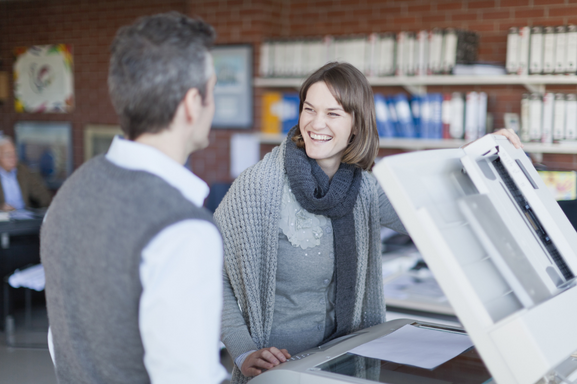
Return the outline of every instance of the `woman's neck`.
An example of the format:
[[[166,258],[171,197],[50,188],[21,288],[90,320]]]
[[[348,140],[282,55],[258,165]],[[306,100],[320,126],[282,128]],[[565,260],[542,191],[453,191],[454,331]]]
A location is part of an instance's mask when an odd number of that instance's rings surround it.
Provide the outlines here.
[[[332,178],[338,170],[340,165],[340,161],[337,161],[333,159],[325,159],[321,160],[316,160],[319,166],[329,178],[329,180],[332,180]]]

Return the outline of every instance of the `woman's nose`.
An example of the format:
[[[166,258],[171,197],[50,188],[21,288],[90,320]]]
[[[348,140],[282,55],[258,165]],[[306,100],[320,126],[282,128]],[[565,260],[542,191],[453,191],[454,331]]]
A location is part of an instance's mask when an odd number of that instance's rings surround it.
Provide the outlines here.
[[[320,113],[317,113],[314,118],[313,121],[313,128],[324,128],[326,124],[324,115]]]

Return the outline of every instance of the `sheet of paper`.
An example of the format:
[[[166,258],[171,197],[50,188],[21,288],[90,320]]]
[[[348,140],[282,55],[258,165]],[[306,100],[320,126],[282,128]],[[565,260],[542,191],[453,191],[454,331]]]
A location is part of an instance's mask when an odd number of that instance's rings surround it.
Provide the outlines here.
[[[474,345],[467,335],[424,328],[409,325],[405,325],[392,333],[359,346],[347,352],[363,356],[428,369],[433,369],[457,356]]]
[[[260,155],[260,144],[257,135],[253,134],[233,134],[231,137],[230,155],[231,167],[231,177],[235,178],[239,176],[242,171],[258,162]]]
[[[37,291],[42,291],[45,286],[45,275],[43,266],[39,264],[23,270],[17,270],[9,277],[8,282],[13,288],[18,288],[23,287],[36,290]]]

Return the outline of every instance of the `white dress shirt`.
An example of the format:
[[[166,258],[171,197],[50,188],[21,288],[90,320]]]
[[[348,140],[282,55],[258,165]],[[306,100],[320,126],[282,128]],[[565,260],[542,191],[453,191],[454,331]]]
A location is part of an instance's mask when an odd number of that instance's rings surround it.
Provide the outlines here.
[[[143,290],[140,300],[139,315],[139,327],[145,353],[144,363],[152,383],[208,383],[220,383],[227,375],[219,360],[220,344],[219,340],[222,303],[222,240],[216,226],[202,220],[184,220],[170,226],[158,233],[142,251],[139,272]],[[190,171],[153,147],[115,137],[106,157],[110,162],[125,169],[144,171],[156,175],[181,192],[185,198],[197,206],[201,206],[209,191],[208,185]]]
[[[9,205],[16,209],[21,209],[25,208],[25,207],[20,187],[18,183],[17,176],[17,170],[13,169],[12,171],[8,172],[2,168],[0,168],[0,179],[2,184],[2,188],[4,193],[5,202]]]

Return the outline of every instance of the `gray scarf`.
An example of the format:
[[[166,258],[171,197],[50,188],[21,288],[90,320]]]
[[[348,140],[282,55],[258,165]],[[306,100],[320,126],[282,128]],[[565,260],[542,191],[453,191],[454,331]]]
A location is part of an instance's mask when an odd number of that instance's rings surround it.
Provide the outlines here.
[[[353,165],[342,163],[331,181],[314,159],[310,159],[306,154],[305,150],[298,148],[291,139],[297,127],[293,127],[288,134],[285,157],[285,167],[291,188],[297,200],[302,207],[311,213],[325,216],[331,219],[333,230],[335,254],[336,300],[335,306],[336,324],[336,330],[327,340],[351,333],[352,329],[353,312],[355,305],[355,291],[357,268],[357,255],[355,233],[355,223],[353,209],[361,186],[362,174],[361,169]]]

